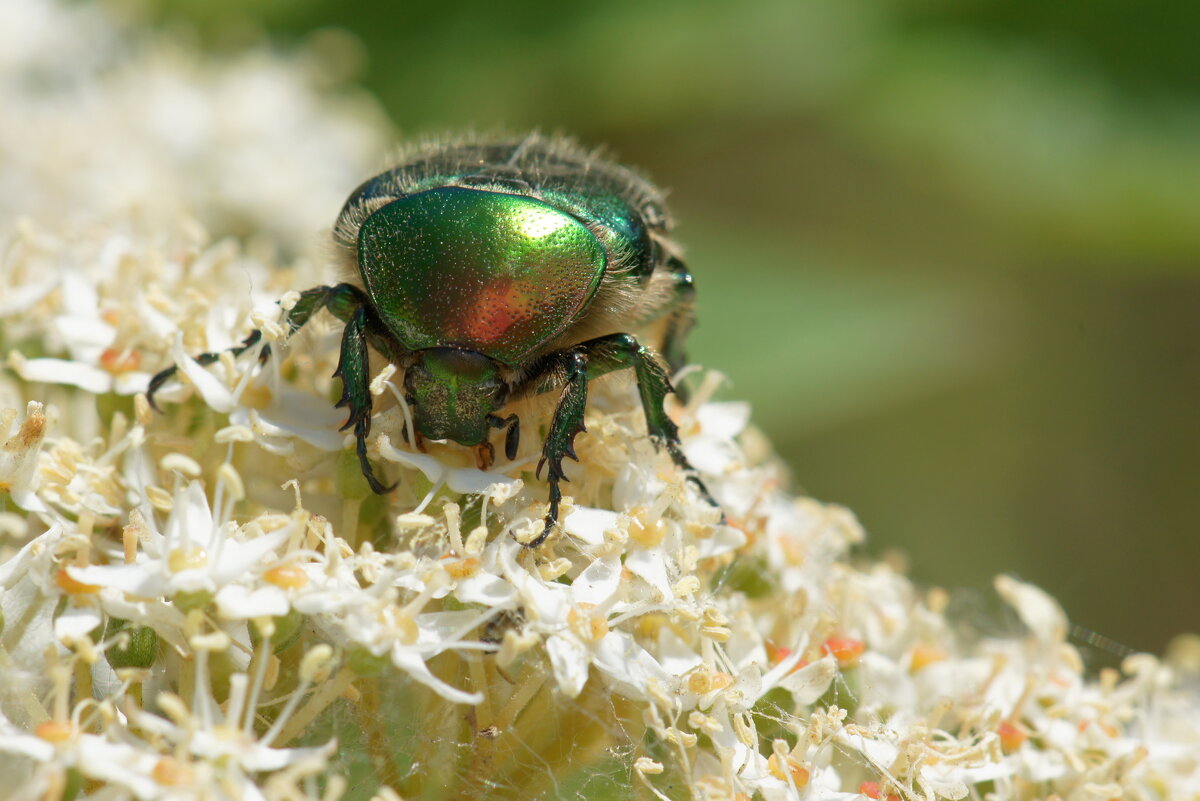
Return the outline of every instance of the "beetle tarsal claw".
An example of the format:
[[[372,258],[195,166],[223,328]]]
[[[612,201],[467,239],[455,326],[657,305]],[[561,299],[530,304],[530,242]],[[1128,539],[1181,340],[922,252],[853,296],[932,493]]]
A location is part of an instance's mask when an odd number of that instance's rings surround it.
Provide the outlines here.
[[[530,541],[525,543],[521,543],[524,548],[533,549],[538,547],[545,542],[559,525],[557,518],[557,503],[553,503],[551,512],[549,512],[544,520],[544,527],[540,534]]]
[[[389,486],[381,483],[371,474],[364,474],[367,481],[372,490],[375,494],[382,495],[389,494],[400,486],[398,481]]]

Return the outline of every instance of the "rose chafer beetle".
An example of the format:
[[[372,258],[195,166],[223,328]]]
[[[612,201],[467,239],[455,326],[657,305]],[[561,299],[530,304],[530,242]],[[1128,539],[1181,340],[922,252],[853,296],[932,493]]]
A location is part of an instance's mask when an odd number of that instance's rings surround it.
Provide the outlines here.
[[[706,501],[716,505],[681,451],[677,428],[664,411],[664,397],[673,390],[661,358],[629,332],[654,326],[661,353],[672,370],[683,365],[683,340],[693,321],[693,281],[669,235],[671,223],[659,191],[632,171],[586,152],[569,141],[533,135],[521,139],[426,145],[410,152],[401,164],[366,181],[345,201],[332,235],[351,276],[346,282],[306,290],[284,318],[293,333],[324,307],[345,324],[336,376],[342,380],[341,406],[350,413],[342,430],[353,429],[362,473],[376,494],[393,490],[378,479],[366,453],[372,414],[368,346],[401,369],[419,449],[423,439],[448,440],[475,448],[482,467],[494,461],[491,431],[503,429],[506,457],[516,458],[521,426],[517,414],[500,415],[507,405],[523,397],[559,391],[536,475],[546,466],[550,503],[543,531],[526,546],[540,546],[558,521],[564,458],[577,459],[573,440],[583,430],[588,381],[613,371],[633,369],[649,435],[689,477]],[[175,366],[153,376],[147,391],[148,400],[176,372]],[[233,352],[235,356],[260,342],[257,329]],[[203,365],[217,360],[218,353],[197,357]]]

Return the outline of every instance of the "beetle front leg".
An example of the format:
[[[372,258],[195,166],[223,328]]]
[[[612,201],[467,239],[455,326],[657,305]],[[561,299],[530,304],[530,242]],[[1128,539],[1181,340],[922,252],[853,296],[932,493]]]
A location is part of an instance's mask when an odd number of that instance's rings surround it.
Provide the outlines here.
[[[369,323],[366,308],[359,305],[352,313],[347,321],[343,332],[339,362],[334,376],[342,379],[342,394],[335,406],[339,408],[348,407],[349,416],[339,430],[353,428],[360,468],[370,487],[377,494],[387,494],[399,485],[385,486],[376,478],[367,454],[367,439],[371,426],[372,399],[369,387],[369,356],[367,346]]]
[[[560,365],[565,377],[565,385],[554,413],[540,460],[534,475],[539,477],[543,466],[548,464],[547,477],[550,487],[550,507],[545,519],[543,531],[530,542],[523,545],[528,548],[536,548],[548,537],[557,522],[561,497],[560,481],[568,481],[562,469],[562,458],[578,459],[574,449],[574,439],[581,432],[586,430],[583,421],[587,396],[588,360],[581,348],[565,353],[565,364]]]

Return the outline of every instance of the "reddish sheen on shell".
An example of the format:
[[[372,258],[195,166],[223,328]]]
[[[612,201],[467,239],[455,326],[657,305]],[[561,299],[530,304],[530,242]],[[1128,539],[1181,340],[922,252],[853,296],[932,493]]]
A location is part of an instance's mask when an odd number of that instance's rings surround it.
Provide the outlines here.
[[[566,329],[585,309],[599,285],[606,266],[605,249],[587,227],[573,217],[540,200],[524,196],[456,187],[445,187],[401,198],[380,208],[364,222],[359,232],[359,265],[364,283],[381,318],[408,350],[445,346],[466,348],[512,365]]]

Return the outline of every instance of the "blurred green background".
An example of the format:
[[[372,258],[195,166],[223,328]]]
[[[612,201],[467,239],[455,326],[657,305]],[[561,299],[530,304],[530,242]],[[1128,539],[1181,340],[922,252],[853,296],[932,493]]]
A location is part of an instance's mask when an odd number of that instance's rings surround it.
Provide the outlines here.
[[[916,580],[965,589],[982,599],[995,572],[1012,572],[1055,593],[1075,622],[1136,649],[1160,650],[1175,632],[1200,630],[1200,535],[1196,502],[1200,487],[1200,154],[1200,4],[920,0],[885,3],[779,0],[568,3],[288,0],[144,0],[158,24],[186,29],[215,51],[263,42],[313,45],[380,99],[402,136],[476,128],[571,132],[588,144],[604,144],[669,189],[701,294],[692,357],[730,376],[726,397],[752,400],[757,421],[788,460],[803,491],[854,508],[870,532],[872,552],[901,549]]]

